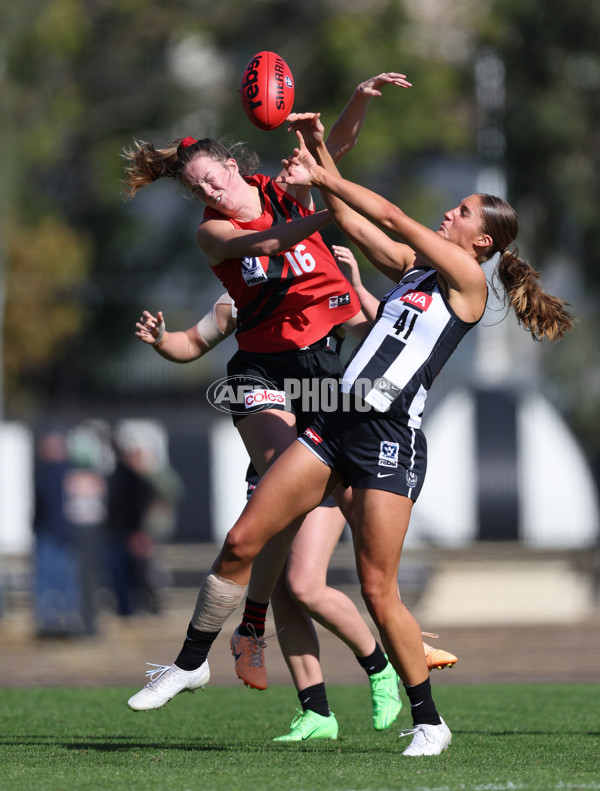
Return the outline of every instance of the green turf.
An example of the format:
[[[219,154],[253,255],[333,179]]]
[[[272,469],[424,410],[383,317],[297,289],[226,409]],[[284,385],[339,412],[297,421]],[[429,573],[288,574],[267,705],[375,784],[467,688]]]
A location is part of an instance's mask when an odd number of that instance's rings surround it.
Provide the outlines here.
[[[404,709],[397,724],[381,734],[371,730],[368,687],[330,686],[330,703],[340,722],[339,740],[273,744],[271,738],[286,732],[297,702],[292,688],[275,686],[262,694],[239,687],[210,687],[193,695],[180,695],[161,711],[135,714],[125,707],[128,695],[137,690],[120,688],[0,689],[0,789],[8,791],[324,791],[450,791],[466,789],[489,791],[600,789],[600,689],[599,685],[520,685],[442,686],[434,691],[438,707],[453,732],[453,745],[440,757],[403,759],[400,752],[409,740],[398,740],[399,729],[410,724]]]

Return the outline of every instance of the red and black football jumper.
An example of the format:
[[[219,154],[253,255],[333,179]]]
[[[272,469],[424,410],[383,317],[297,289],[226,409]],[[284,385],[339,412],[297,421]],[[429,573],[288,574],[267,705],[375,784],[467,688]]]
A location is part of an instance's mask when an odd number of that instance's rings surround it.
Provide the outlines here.
[[[275,255],[227,259],[212,267],[234,301],[238,312],[236,338],[240,350],[268,353],[305,348],[326,337],[332,328],[352,318],[360,309],[359,300],[351,285],[341,272],[319,233],[315,233],[287,251]],[[261,193],[264,209],[260,217],[250,222],[241,222],[228,218],[234,227],[259,231],[312,214],[314,210],[303,206],[270,178],[261,174],[245,177],[248,183],[258,187]],[[204,213],[204,219],[224,218],[217,210],[207,206]]]

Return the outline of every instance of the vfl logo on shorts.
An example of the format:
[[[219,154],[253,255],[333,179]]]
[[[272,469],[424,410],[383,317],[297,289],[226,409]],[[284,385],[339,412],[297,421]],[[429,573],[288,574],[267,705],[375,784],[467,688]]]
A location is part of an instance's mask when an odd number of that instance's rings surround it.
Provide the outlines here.
[[[265,389],[253,389],[245,394],[244,399],[244,405],[247,410],[255,410],[257,406],[263,409],[267,406],[285,406],[286,402],[286,395],[285,391],[277,391]]]
[[[241,262],[241,270],[244,280],[249,287],[268,280],[267,275],[259,257],[244,257]]]
[[[313,429],[309,427],[304,431],[304,435],[314,442],[316,444],[320,444],[323,440]]]
[[[348,293],[342,295],[331,297],[329,299],[329,308],[335,308],[340,307],[351,304],[350,292],[346,292]]]
[[[398,468],[399,447],[398,443],[386,441],[382,441],[380,444],[379,463],[378,461],[379,466],[394,468]]]

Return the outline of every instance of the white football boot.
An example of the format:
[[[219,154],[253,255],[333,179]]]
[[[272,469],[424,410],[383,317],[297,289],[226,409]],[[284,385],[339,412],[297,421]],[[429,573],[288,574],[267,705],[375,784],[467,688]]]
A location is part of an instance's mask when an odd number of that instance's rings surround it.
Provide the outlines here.
[[[135,711],[144,711],[158,709],[164,706],[174,697],[178,694],[185,691],[192,693],[197,689],[203,689],[210,679],[210,670],[207,660],[198,668],[191,671],[185,671],[173,665],[167,666],[148,663],[153,669],[147,670],[146,674],[151,680],[145,687],[128,700],[128,707]]]
[[[413,739],[410,745],[404,750],[402,754],[408,756],[420,756],[439,755],[449,747],[451,743],[452,737],[450,730],[442,718],[439,725],[421,724],[411,729],[404,730],[400,733],[400,737],[413,735]]]

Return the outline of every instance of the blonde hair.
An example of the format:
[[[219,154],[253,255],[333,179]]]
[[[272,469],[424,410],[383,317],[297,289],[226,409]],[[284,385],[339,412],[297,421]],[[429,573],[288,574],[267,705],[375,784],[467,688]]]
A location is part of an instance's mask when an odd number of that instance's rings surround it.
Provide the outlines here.
[[[557,341],[573,328],[574,319],[567,309],[567,303],[561,299],[546,293],[539,283],[540,273],[519,257],[518,247],[511,252],[508,248],[514,241],[518,233],[518,222],[515,210],[505,201],[498,197],[486,194],[480,194],[482,225],[482,231],[493,238],[493,244],[486,252],[484,260],[491,258],[497,251],[501,255],[495,271],[504,288],[508,304],[514,311],[520,324],[529,332],[534,340],[540,341],[545,338],[551,341]]]

